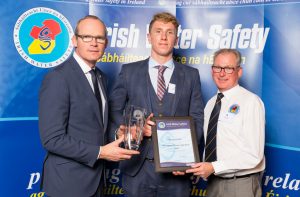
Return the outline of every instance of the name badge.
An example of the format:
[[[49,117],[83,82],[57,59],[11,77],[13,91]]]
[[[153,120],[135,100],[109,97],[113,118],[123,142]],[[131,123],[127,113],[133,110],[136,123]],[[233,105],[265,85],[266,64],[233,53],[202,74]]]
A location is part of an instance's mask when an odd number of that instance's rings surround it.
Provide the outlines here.
[[[175,94],[176,85],[171,83],[169,83],[168,88],[168,93]]]

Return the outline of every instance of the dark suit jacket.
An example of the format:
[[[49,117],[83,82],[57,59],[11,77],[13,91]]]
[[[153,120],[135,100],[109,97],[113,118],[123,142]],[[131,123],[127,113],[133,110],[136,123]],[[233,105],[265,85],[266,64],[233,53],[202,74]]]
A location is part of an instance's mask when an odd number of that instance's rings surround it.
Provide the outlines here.
[[[44,162],[43,171],[42,189],[50,196],[81,197],[94,195],[99,184],[104,164],[102,160],[97,160],[99,150],[99,146],[104,145],[106,140],[106,135],[105,131],[107,126],[108,109],[105,105],[104,124],[100,120],[100,112],[96,98],[85,75],[75,59],[72,57],[61,65],[57,67],[51,72],[47,74],[41,86],[39,100],[39,127],[41,140],[44,147],[47,151],[47,155]],[[101,75],[103,89],[106,93],[106,81],[103,72]]]
[[[122,69],[111,93],[109,101],[110,109],[111,133],[113,133],[118,126],[122,123],[122,116],[124,108],[128,105],[134,105],[145,108],[149,114],[152,112],[152,105],[150,97],[150,88],[153,88],[149,77],[148,66],[149,59],[141,61],[123,65]],[[203,134],[203,109],[204,107],[201,94],[200,78],[198,70],[185,65],[180,64],[174,61],[175,68],[173,74],[176,78],[177,83],[175,93],[175,99],[172,107],[169,111],[168,116],[192,116],[195,123],[198,140],[199,144]],[[141,154],[137,156],[133,156],[129,161],[122,161],[120,166],[123,173],[132,176],[136,175],[141,167],[149,149],[149,146],[152,142],[148,140],[143,140],[139,150]]]

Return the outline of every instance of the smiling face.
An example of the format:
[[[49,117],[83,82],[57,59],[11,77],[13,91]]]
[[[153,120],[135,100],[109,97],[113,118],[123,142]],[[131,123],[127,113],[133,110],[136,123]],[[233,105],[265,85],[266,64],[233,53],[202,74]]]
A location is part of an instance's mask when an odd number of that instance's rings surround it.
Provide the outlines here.
[[[173,23],[169,22],[165,22],[161,20],[156,20],[153,24],[148,35],[148,40],[151,45],[152,45],[151,52],[151,57],[153,58],[160,63],[164,63],[172,58],[172,55],[173,49],[176,44],[178,40],[176,30],[176,28]]]
[[[91,39],[93,40],[89,42],[84,42],[81,38],[74,35],[72,39],[73,44],[76,49],[75,50],[76,53],[92,68],[94,67],[96,63],[102,56],[107,45],[107,40],[106,38],[105,43],[97,43],[95,38]],[[78,24],[78,35],[81,35],[97,37],[106,37],[106,28],[104,24],[100,21],[92,18],[88,18],[83,20]]]
[[[214,66],[224,67],[228,67],[235,68],[233,72],[234,73],[229,74],[225,73],[224,69],[220,70],[222,71],[218,73],[213,72],[213,70],[211,71],[212,73],[212,77],[218,88],[221,92],[228,90],[232,88],[238,84],[239,79],[242,75],[242,68],[237,66],[237,58],[234,53],[221,53],[216,56],[214,62]]]

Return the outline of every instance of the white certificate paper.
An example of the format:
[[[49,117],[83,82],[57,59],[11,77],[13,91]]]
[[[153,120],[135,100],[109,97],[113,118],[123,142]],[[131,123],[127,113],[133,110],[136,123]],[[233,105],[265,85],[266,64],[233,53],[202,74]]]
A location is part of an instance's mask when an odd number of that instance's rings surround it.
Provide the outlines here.
[[[159,155],[160,163],[161,167],[176,166],[190,166],[194,161],[195,163],[194,151],[192,142],[192,138],[190,128],[190,122],[185,120],[175,121],[177,120],[167,120],[158,122],[157,127],[157,133],[158,143]]]

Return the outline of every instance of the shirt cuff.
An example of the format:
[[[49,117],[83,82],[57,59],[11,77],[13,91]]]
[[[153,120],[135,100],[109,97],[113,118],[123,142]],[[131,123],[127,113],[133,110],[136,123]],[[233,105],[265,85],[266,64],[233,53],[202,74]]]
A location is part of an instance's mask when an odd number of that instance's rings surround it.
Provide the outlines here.
[[[100,145],[99,149],[98,158],[96,159],[100,159],[100,156],[102,148]]]

